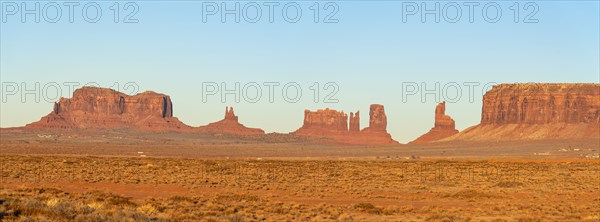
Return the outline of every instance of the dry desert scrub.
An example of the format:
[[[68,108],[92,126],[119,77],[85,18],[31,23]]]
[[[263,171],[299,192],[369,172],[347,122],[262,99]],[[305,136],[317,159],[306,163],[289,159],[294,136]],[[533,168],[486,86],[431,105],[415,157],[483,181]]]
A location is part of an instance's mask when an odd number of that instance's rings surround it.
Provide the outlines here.
[[[214,160],[171,158],[136,158],[49,156],[6,156],[0,156],[3,164],[0,191],[0,216],[3,221],[274,221],[597,221],[600,217],[599,163],[588,161],[573,162],[477,161],[336,161]]]
[[[169,221],[168,219],[155,215],[144,209],[145,205],[136,209],[137,204],[128,201],[128,199],[117,195],[95,192],[76,195],[65,193],[55,189],[51,189],[51,192],[46,192],[46,189],[25,189],[9,190],[3,189],[0,198],[0,219],[3,221],[103,221]]]

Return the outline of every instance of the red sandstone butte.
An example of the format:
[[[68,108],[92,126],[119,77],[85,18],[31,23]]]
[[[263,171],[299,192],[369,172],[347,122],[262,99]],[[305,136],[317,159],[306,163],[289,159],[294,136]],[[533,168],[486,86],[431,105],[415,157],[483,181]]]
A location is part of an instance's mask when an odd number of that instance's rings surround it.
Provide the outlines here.
[[[300,136],[323,138],[333,139],[335,144],[352,145],[393,145],[399,143],[393,140],[386,129],[387,125],[387,118],[383,106],[375,104],[371,105],[369,126],[361,131],[359,120],[360,122],[359,112],[351,113],[349,120],[347,113],[329,109],[313,111],[305,110],[304,117],[304,122],[303,126],[292,134]],[[347,121],[350,120],[350,128]]]
[[[264,131],[262,129],[254,128],[250,128],[246,127],[238,122],[238,117],[234,113],[233,107],[226,107],[224,119],[214,123],[210,123],[209,125],[205,126],[201,126],[197,128],[197,131],[201,133],[216,134],[222,134],[243,135],[255,135],[264,134]]]
[[[414,140],[409,144],[420,144],[433,142],[449,137],[458,133],[459,131],[455,129],[455,121],[449,116],[445,114],[445,102],[437,104],[435,111],[435,120],[434,127],[430,131]]]
[[[294,134],[302,136],[322,136],[324,137],[336,135],[335,136],[343,135],[347,134],[348,130],[348,115],[343,112],[339,112],[335,110],[332,110],[328,108],[324,110],[318,110],[314,112],[307,110],[304,111],[304,122],[301,128],[294,132]]]
[[[110,89],[93,87],[84,87],[74,91],[71,99],[62,98],[54,104],[53,112],[41,118],[41,120],[24,126],[31,129],[49,128],[60,129],[91,129],[114,128],[131,128],[148,131],[179,131],[191,129],[173,116],[173,106],[169,96],[149,91],[132,96]]]
[[[370,105],[369,120],[369,126],[360,131],[358,134],[354,134],[346,140],[351,144],[366,145],[394,145],[399,144],[397,141],[393,140],[391,136],[387,131],[387,117],[385,113],[384,105],[374,104]]]
[[[373,104],[370,106],[370,110],[369,117],[370,115],[369,123],[369,127],[366,128],[362,130],[362,132],[366,132],[381,133],[379,132],[387,133],[386,129],[387,127],[387,117],[385,113],[383,105]]]
[[[463,140],[525,140],[552,139],[577,139],[600,138],[600,84],[532,84],[502,84],[495,86],[484,95],[481,120],[480,124],[467,129],[448,139]]]

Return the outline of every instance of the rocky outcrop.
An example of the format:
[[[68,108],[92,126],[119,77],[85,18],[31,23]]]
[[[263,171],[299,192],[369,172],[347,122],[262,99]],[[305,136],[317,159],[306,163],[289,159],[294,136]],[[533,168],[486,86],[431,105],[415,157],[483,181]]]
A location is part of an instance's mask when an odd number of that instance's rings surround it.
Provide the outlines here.
[[[427,133],[413,142],[447,141],[454,140],[483,140],[564,139],[579,139],[600,138],[600,84],[502,84],[494,87],[484,95],[481,120],[480,124],[456,134],[454,120],[445,114],[445,102],[436,107],[434,127]],[[109,89],[90,87],[83,87],[74,92],[72,98],[62,98],[54,104],[51,112],[39,121],[26,125],[26,128],[79,129],[96,129],[129,128],[150,131],[198,132],[219,134],[224,133],[239,135],[264,134],[264,130],[248,128],[240,124],[232,108],[226,108],[224,120],[201,127],[192,128],[179,121],[173,114],[173,105],[169,96],[149,91],[131,96]],[[372,104],[369,110],[369,126],[360,131],[360,117],[359,112],[347,114],[329,109],[314,111],[305,110],[303,127],[292,133],[296,135],[331,139],[337,144],[360,145],[383,145],[398,144],[387,132],[387,118],[383,105]]]
[[[445,102],[437,104],[435,111],[435,118],[434,127],[429,131],[425,134],[419,137],[415,140],[409,143],[412,144],[418,144],[435,142],[445,138],[449,137],[458,133],[459,131],[455,129],[455,121],[449,116],[445,114]]]
[[[304,110],[304,122],[302,127],[295,132],[296,135],[307,136],[324,136],[336,134],[344,134],[348,132],[348,114],[334,110],[328,109],[322,110],[318,110],[314,112],[309,110]]]
[[[234,122],[238,122],[238,115],[237,117],[234,113],[233,107],[226,107],[225,109],[225,113],[224,120],[226,120]]]
[[[447,129],[455,130],[455,121],[449,116],[445,114],[446,105],[445,101],[441,103],[440,103],[436,106],[435,113],[435,117],[434,128]]]
[[[369,127],[366,128],[362,131],[373,132],[386,132],[387,134],[386,128],[387,130],[387,118],[383,105],[376,104],[372,104],[370,107],[369,118],[370,116],[369,123]]]
[[[209,134],[220,134],[241,135],[255,135],[264,134],[264,131],[262,129],[254,128],[250,128],[246,127],[238,122],[238,117],[234,113],[233,107],[225,107],[225,115],[223,120],[213,123],[208,124],[210,125],[205,126],[201,126],[196,129],[197,132]]]
[[[370,144],[379,145],[389,145],[398,144],[398,142],[392,139],[391,135],[387,131],[387,117],[385,113],[384,105],[374,104],[370,105],[369,120],[369,126],[360,131],[360,133],[356,135],[351,135],[353,136],[347,140],[351,143],[357,144],[372,145]]]
[[[494,124],[498,125],[507,124],[532,124],[565,123],[569,124],[578,123],[600,123],[600,84],[503,84],[495,87],[484,95],[481,124]]]
[[[501,84],[494,87],[484,95],[481,121],[479,125],[467,129],[448,139],[465,140],[497,140],[546,139],[593,138],[600,138],[600,84]]]
[[[74,91],[72,98],[62,98],[54,104],[53,111],[39,121],[26,125],[26,128],[39,129],[45,128],[62,129],[101,129],[128,128],[145,131],[164,131],[191,132],[217,134],[249,135],[264,134],[262,129],[247,128],[238,122],[238,117],[234,113],[233,108],[226,108],[224,119],[208,125],[194,128],[183,123],[173,116],[173,105],[169,96],[149,91],[131,96],[111,89],[91,87],[84,87]]]
[[[331,139],[333,144],[354,145],[393,145],[399,143],[393,140],[386,129],[387,125],[387,118],[384,109],[382,105],[371,105],[369,127],[360,131],[360,121],[359,112],[351,113],[350,118],[350,127],[348,127],[348,115],[343,112],[329,109],[313,111],[305,110],[305,117],[303,126],[292,134],[300,136],[323,138]]]
[[[84,87],[74,91],[72,98],[62,98],[54,104],[53,111],[39,121],[26,125],[26,128],[60,128],[64,129],[73,128],[133,128],[142,130],[157,131],[179,131],[186,130],[190,128],[173,116],[173,106],[169,96],[149,91],[132,96],[110,89],[93,87]]]
[[[358,111],[355,113],[350,112],[349,127],[349,131],[352,132],[359,132],[360,130],[360,112]]]

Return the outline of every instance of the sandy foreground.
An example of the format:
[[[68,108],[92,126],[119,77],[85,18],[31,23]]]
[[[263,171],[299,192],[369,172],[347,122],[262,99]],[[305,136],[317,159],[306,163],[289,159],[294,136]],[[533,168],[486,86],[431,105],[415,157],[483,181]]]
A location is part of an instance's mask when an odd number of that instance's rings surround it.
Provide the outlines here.
[[[304,144],[299,142],[265,142],[258,138],[235,139],[224,137],[210,140],[182,135],[134,135],[100,134],[90,135],[16,134],[3,132],[1,150],[0,213],[3,221],[49,220],[54,221],[336,221],[600,221],[600,161],[589,156],[599,147],[596,141],[551,141],[528,143],[442,144],[422,146],[366,147],[342,147]]]

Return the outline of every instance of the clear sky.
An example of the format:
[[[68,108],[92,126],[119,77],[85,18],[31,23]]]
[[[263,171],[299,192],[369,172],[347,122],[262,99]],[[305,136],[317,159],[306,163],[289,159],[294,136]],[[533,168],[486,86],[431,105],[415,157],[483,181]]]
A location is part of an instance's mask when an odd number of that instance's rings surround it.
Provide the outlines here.
[[[235,14],[225,14],[225,24],[220,20],[223,6],[234,10],[236,1],[201,2],[197,1],[139,1],[129,5],[120,1],[118,23],[114,22],[114,1],[97,1],[98,5],[86,5],[84,1],[73,7],[73,23],[69,22],[69,3],[40,1],[40,23],[35,23],[35,14],[26,14],[22,23],[23,2],[2,1],[1,44],[0,50],[2,97],[0,127],[21,126],[37,120],[51,111],[55,90],[42,86],[61,85],[61,96],[70,97],[64,84],[96,82],[101,86],[124,89],[125,83],[134,82],[140,91],[151,90],[170,95],[174,104],[174,115],[191,126],[203,125],[222,119],[225,106],[234,106],[241,123],[251,127],[259,127],[268,132],[292,132],[302,125],[304,109],[334,108],[346,112],[361,110],[361,127],[368,126],[368,106],[373,103],[384,104],[388,118],[388,130],[396,140],[405,143],[428,131],[434,124],[435,95],[426,95],[424,103],[421,98],[422,86],[435,91],[435,82],[440,84],[439,95],[447,89],[447,114],[453,117],[460,131],[480,121],[482,91],[487,83],[540,82],[583,82],[598,83],[600,79],[599,1],[536,1],[532,2],[498,1],[496,5],[488,5],[486,14],[482,9],[489,1],[458,2],[438,1],[440,22],[435,23],[435,14],[425,14],[425,22],[420,21],[424,5],[429,11],[435,8],[435,1],[335,1],[330,4],[319,0],[319,22],[315,24],[315,1],[296,1],[297,5],[289,5],[284,17],[283,8],[287,2],[260,2],[240,1],[240,23],[235,23]],[[262,98],[255,103],[242,99],[238,104],[230,94],[225,103],[221,102],[220,94],[209,96],[203,101],[203,82],[225,83],[231,90],[237,81],[243,86],[253,81],[262,86]],[[303,96],[295,103],[285,101],[281,91],[284,85],[291,82],[299,83]],[[25,102],[21,101],[22,83],[32,91],[37,81],[41,84],[38,93],[43,98],[37,103],[32,95],[25,95]],[[335,83],[340,89],[333,97],[338,103],[324,103],[323,98],[334,89],[322,87],[329,82]],[[274,103],[269,103],[266,82],[279,82],[275,88]],[[314,92],[310,87],[317,81],[321,89],[318,103],[313,100]],[[403,92],[415,84],[420,88],[414,96]],[[479,3],[473,10],[473,22],[468,21],[470,3]],[[472,102],[466,84],[476,84]],[[94,24],[95,6],[102,8],[101,16]],[[296,6],[302,8],[302,16],[294,23]],[[269,22],[269,4],[280,3],[273,7],[273,22]],[[503,10],[497,22],[493,23],[495,16],[495,6]],[[24,6],[34,11],[36,1],[26,1]],[[461,97],[456,100],[456,85],[461,85]],[[248,99],[253,100],[255,90],[250,86]],[[138,23],[123,23],[124,18],[133,13],[129,20]],[[256,6],[261,7],[261,16],[256,18]],[[61,16],[57,18],[56,7],[61,7]],[[520,11],[516,23],[514,8]],[[20,88],[13,96],[14,83]],[[457,18],[457,5],[462,12]],[[88,14],[82,12],[85,5]]]

